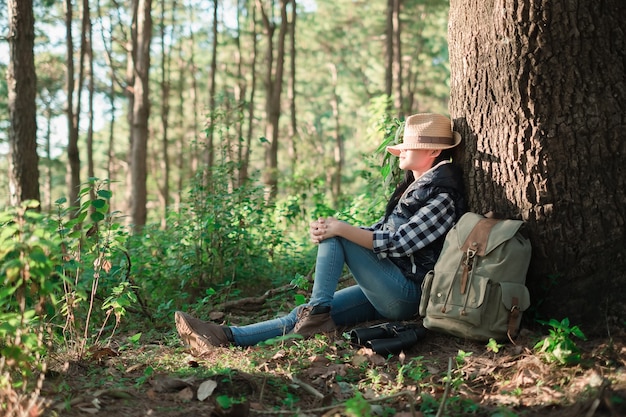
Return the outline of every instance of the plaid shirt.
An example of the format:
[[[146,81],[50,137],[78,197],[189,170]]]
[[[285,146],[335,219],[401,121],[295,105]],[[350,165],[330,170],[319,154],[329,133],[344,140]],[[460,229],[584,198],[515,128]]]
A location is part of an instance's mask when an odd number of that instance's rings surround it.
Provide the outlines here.
[[[455,205],[452,197],[447,193],[440,193],[435,196],[394,232],[386,230],[383,219],[366,229],[373,231],[373,250],[379,258],[408,256],[434,242],[448,232],[455,222]],[[409,194],[403,202],[411,205],[412,196]]]

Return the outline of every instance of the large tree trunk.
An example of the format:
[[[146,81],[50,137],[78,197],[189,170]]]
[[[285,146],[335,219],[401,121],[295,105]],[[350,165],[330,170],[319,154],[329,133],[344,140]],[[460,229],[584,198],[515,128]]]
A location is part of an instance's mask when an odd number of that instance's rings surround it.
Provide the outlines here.
[[[147,146],[149,130],[148,125],[150,110],[149,91],[150,48],[152,33],[151,0],[139,0],[137,11],[137,34],[134,52],[134,85],[133,89],[134,97],[132,124],[131,130],[132,134],[132,144],[131,153],[132,157],[131,172],[131,186],[132,190],[131,209],[132,220],[135,228],[139,229],[146,224],[147,214]]]
[[[8,4],[9,18],[9,36],[10,59],[7,73],[8,103],[10,123],[9,130],[9,177],[10,201],[11,205],[17,205],[26,200],[40,200],[38,159],[36,136],[37,129],[36,120],[36,76],[34,64],[34,28],[33,5],[32,0],[9,0]]]
[[[588,333],[603,331],[626,318],[626,236],[625,232],[626,178],[624,174],[626,142],[621,136],[626,129],[626,86],[624,77],[626,58],[626,3],[620,0],[570,2],[561,0],[511,1],[451,0],[449,27],[451,82],[450,113],[465,139],[465,162],[470,208],[479,212],[494,210],[509,216],[519,216],[528,222],[533,248],[533,259],[528,280],[534,307],[533,317],[550,318],[569,317],[571,322],[582,325]]]

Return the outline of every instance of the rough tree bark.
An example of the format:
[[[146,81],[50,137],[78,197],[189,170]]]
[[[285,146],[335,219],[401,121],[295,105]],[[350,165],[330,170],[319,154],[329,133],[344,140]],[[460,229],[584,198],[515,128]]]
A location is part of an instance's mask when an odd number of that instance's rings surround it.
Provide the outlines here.
[[[36,120],[36,76],[34,62],[34,27],[33,4],[32,0],[9,0],[8,4],[9,18],[9,32],[8,36],[10,53],[9,65],[7,73],[8,103],[10,123],[8,135],[9,141],[9,172],[10,204],[15,206],[29,199],[40,200],[38,159],[36,136],[37,129]]]
[[[449,30],[451,81],[450,113],[465,139],[465,162],[470,209],[480,212],[494,210],[508,216],[518,216],[527,221],[533,245],[533,259],[528,279],[534,310],[529,317],[552,318],[569,317],[572,323],[579,324],[590,334],[610,329],[611,325],[624,323],[626,296],[626,244],[625,221],[626,190],[625,163],[626,141],[621,137],[626,128],[626,40],[626,4],[621,0],[592,1],[538,0],[451,0]]]

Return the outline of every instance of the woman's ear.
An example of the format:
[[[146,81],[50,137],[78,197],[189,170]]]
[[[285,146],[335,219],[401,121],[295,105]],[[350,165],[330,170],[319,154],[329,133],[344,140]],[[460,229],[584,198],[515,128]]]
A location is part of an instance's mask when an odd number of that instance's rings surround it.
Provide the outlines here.
[[[441,154],[442,150],[440,149],[434,149],[436,150],[432,150],[431,155],[435,157],[435,158],[439,156]]]

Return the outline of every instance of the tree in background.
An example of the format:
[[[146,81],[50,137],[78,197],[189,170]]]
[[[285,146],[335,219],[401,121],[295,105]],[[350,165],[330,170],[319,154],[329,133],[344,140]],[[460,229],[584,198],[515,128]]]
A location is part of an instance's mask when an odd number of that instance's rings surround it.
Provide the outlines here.
[[[34,25],[33,4],[32,0],[8,0],[10,59],[7,74],[8,96],[8,107],[10,120],[9,131],[9,180],[10,204],[15,206],[26,200],[40,200],[38,157],[36,135],[37,131],[36,116],[36,76],[34,62]]]
[[[150,101],[149,73],[150,67],[150,49],[152,34],[151,0],[133,0],[134,29],[132,45],[133,89],[133,106],[128,110],[132,113],[130,154],[131,165],[130,169],[131,175],[131,199],[130,204],[132,221],[135,227],[140,228],[146,224],[147,214],[147,150],[149,131]]]
[[[262,0],[256,0],[261,15],[266,38],[266,52],[265,85],[266,89],[265,106],[265,136],[266,140],[265,153],[264,181],[269,202],[273,201],[277,196],[278,173],[279,124],[281,111],[281,99],[284,81],[284,71],[286,40],[289,25],[287,9],[288,4],[292,2],[292,7],[295,7],[295,0],[279,0],[278,10],[280,18],[274,16],[276,6],[274,0],[270,0],[268,5],[264,5]],[[274,33],[278,27],[278,38],[274,41]]]
[[[73,5],[72,0],[66,0],[65,4],[66,61],[66,97],[67,102],[66,109],[68,133],[67,158],[67,185],[70,204],[76,204],[79,198],[80,176],[80,172],[81,164],[78,144],[79,140],[80,114],[82,94],[83,78],[83,72],[84,68],[83,63],[84,54],[82,53],[84,46],[81,42],[81,47],[79,71],[79,78],[77,82],[75,78],[74,50],[73,31]],[[77,83],[78,90],[75,94],[75,83]],[[74,107],[74,98],[76,95],[76,107]]]
[[[63,115],[63,101],[61,94],[64,88],[64,61],[62,56],[47,52],[37,55],[36,60],[38,92],[38,96],[41,109],[41,114],[45,120],[44,139],[44,147],[45,151],[44,155],[43,164],[45,168],[45,180],[43,189],[42,206],[49,211],[52,207],[53,197],[53,168],[59,165],[58,160],[56,165],[52,154],[52,125],[53,119]]]
[[[534,250],[529,277],[529,284],[537,312],[544,317],[569,317],[571,321],[586,325],[585,334],[605,330],[612,324],[623,326],[626,310],[626,233],[626,192],[626,142],[622,136],[626,128],[626,67],[626,3],[620,0],[568,2],[563,0],[513,1],[452,0],[449,31],[450,47],[451,87],[450,113],[465,139],[465,166],[471,210],[481,212],[494,211],[527,220]]]
[[[201,134],[210,114],[217,113],[215,151],[228,150],[227,161],[233,165],[231,183],[234,188],[266,168],[266,153],[271,156],[270,171],[275,173],[277,197],[311,196],[312,184],[324,192],[335,207],[343,202],[343,189],[354,195],[362,184],[360,170],[366,168],[361,153],[370,154],[381,139],[368,136],[371,114],[369,107],[372,99],[384,94],[385,2],[362,2],[321,0],[305,2],[258,0],[233,0],[220,3],[218,37],[213,34],[215,28],[211,21],[215,3],[179,2],[157,2],[157,11],[170,14],[162,23],[166,48],[153,48],[149,84],[153,100],[145,102],[153,109],[142,127],[155,134],[165,133],[162,140],[146,141],[145,197],[133,187],[134,168],[143,166],[127,140],[135,125],[137,63],[133,41],[137,36],[138,1],[133,5],[112,0],[69,0],[54,3],[48,10],[35,4],[36,29],[52,37],[35,45],[35,55],[45,50],[59,54],[67,54],[63,69],[66,73],[66,91],[59,97],[67,111],[65,125],[59,128],[60,116],[52,120],[52,145],[63,151],[57,162],[68,165],[63,170],[54,165],[53,178],[68,175],[69,200],[75,205],[82,178],[93,175],[111,180],[111,210],[132,214],[130,203],[144,208],[148,219],[158,221],[173,207],[179,207],[195,174],[203,168],[206,140]],[[447,106],[447,50],[445,46],[446,0],[406,0],[398,16],[402,25],[402,94],[407,105],[416,110],[442,111]],[[168,168],[159,169],[169,161],[172,187],[164,187]],[[62,196],[61,186],[54,185],[52,200]],[[211,51],[217,50],[216,68],[211,70]],[[269,49],[271,39],[273,60],[262,59]],[[208,112],[212,97],[215,101],[215,112]],[[419,100],[412,101],[407,92],[412,90]],[[90,38],[91,22],[92,18],[96,37]],[[7,190],[6,179],[0,179],[0,188]],[[276,118],[289,108],[290,117]],[[284,23],[285,39],[281,42],[280,29]],[[209,85],[212,72],[215,76],[214,89]],[[268,21],[264,21],[260,6],[264,8]],[[268,24],[274,36],[266,37]],[[0,25],[7,19],[0,12]],[[93,103],[86,93],[93,90]],[[232,18],[236,10],[238,28]],[[66,36],[58,30],[65,26]],[[93,132],[89,128],[93,114]],[[269,142],[275,133],[278,140]]]

